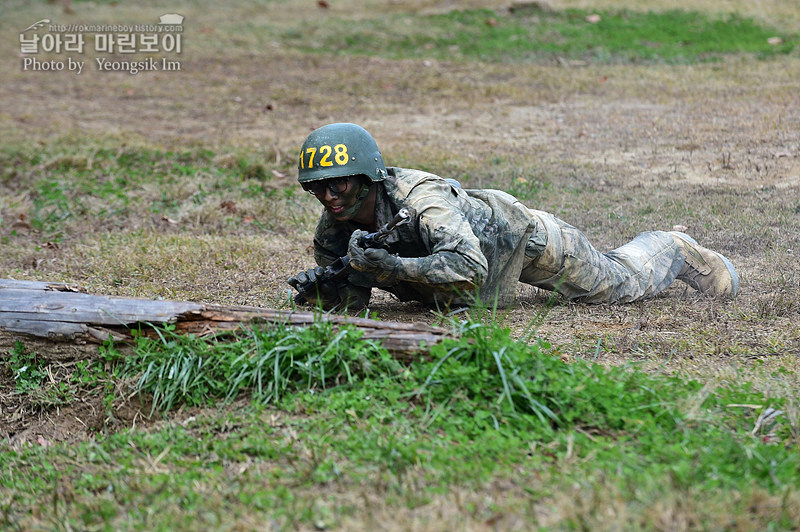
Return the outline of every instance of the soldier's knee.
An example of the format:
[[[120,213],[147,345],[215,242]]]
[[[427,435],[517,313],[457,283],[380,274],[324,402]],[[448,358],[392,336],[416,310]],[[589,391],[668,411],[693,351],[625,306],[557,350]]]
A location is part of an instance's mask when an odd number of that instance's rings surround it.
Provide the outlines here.
[[[550,278],[560,272],[564,263],[564,250],[561,226],[556,218],[547,213],[532,210],[534,229],[526,244],[525,253],[525,263],[519,280],[531,284]]]

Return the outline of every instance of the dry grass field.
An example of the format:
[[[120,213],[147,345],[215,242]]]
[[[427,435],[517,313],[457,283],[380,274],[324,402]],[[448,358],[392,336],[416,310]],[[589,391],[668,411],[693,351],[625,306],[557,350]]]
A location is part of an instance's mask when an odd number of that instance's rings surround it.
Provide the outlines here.
[[[420,168],[460,180],[468,187],[502,188],[518,195],[530,206],[553,213],[582,229],[600,250],[619,246],[641,231],[682,226],[701,243],[727,255],[740,273],[740,296],[732,301],[709,300],[678,283],[654,300],[626,306],[559,304],[546,312],[547,293],[520,285],[517,306],[500,314],[499,321],[518,332],[538,319],[537,333],[565,357],[616,365],[634,362],[647,371],[678,373],[713,383],[752,380],[756,389],[788,398],[800,387],[800,51],[760,58],[741,53],[710,62],[600,62],[571,58],[530,61],[484,61],[424,55],[394,59],[314,50],[331,38],[333,19],[368,28],[372,18],[445,13],[469,7],[508,11],[508,1],[374,0],[284,1],[241,0],[223,8],[201,0],[147,1],[134,4],[73,1],[68,14],[59,3],[6,1],[0,9],[0,80],[0,277],[77,283],[94,293],[272,307],[285,304],[288,276],[312,264],[310,242],[319,207],[296,187],[295,153],[312,128],[336,121],[358,122],[374,135],[388,164]],[[186,16],[180,71],[128,73],[97,71],[91,51],[80,56],[88,62],[83,73],[24,71],[17,33],[39,19],[98,24],[151,23],[170,11]],[[461,521],[457,509],[481,504],[481,497],[523,499],[521,487],[490,484],[482,491],[458,487],[420,507],[385,504],[354,486],[328,487],[330,497],[370,510],[338,519],[339,529],[521,529],[530,525],[509,516]],[[27,409],[7,371],[1,377],[0,445],[87,441],[109,421],[84,402],[51,410]],[[720,16],[736,13],[791,35],[800,35],[800,8],[791,0],[550,1],[552,9],[647,10],[690,9]],[[576,485],[526,509],[545,528],[611,529],[639,510],[626,505],[612,492],[594,497]],[[439,316],[418,304],[402,304],[379,292],[368,310],[378,319],[434,323]],[[691,500],[667,501],[644,529],[693,530],[691,516],[703,511]],[[143,421],[131,404],[119,409],[113,430],[216,414],[188,408],[160,421]],[[218,529],[270,529],[241,515]],[[592,504],[615,512],[602,527]],[[22,526],[51,528],[39,516]],[[63,174],[84,184],[58,187]],[[291,45],[286,36],[300,33],[304,46]],[[742,520],[738,525],[708,529],[753,530]],[[597,519],[581,521],[581,510]]]

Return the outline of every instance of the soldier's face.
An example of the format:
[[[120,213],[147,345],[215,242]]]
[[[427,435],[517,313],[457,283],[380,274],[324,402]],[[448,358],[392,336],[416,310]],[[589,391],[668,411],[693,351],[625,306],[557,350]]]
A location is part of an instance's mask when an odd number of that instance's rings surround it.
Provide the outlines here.
[[[360,201],[358,201],[362,186],[361,180],[357,177],[349,177],[347,180],[347,186],[339,192],[333,192],[332,187],[324,187],[322,194],[314,194],[317,198],[333,216],[337,221],[347,221],[354,217],[357,213]]]

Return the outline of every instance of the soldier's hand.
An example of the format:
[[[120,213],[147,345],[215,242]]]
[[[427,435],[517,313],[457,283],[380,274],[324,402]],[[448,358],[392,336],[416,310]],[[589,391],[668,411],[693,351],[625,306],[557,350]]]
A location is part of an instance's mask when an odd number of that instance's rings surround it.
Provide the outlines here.
[[[398,257],[389,254],[386,249],[372,248],[363,249],[359,244],[363,237],[368,234],[367,231],[357,230],[352,233],[349,243],[348,252],[350,259],[350,264],[356,271],[375,274],[378,281],[383,282],[390,280],[394,276],[398,263]]]
[[[336,286],[331,282],[319,282],[325,270],[320,265],[295,275],[288,279],[287,283],[298,291],[305,299],[309,303],[313,305],[320,304],[326,309],[333,307],[341,301]]]
[[[317,282],[318,278],[322,276],[325,270],[320,266],[317,267],[306,270],[307,271],[300,272],[294,276],[290,277],[287,281],[288,284],[299,291],[302,292]]]

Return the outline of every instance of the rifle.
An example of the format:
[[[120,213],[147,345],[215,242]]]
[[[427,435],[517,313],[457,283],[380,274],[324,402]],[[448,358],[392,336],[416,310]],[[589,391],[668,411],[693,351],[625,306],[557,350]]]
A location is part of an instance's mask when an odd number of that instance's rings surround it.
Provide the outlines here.
[[[327,282],[338,280],[346,277],[354,270],[350,264],[350,259],[349,255],[342,256],[326,267],[321,275],[318,275],[315,283],[307,283],[303,285],[298,284],[294,286],[298,293],[294,298],[294,303],[299,304],[306,302],[305,294],[310,293],[315,293],[317,289],[317,285]],[[403,208],[387,223],[376,231],[365,236],[359,241],[359,245],[364,248],[372,248],[377,247],[383,243],[394,230],[398,226],[409,222],[410,216],[408,209]]]

